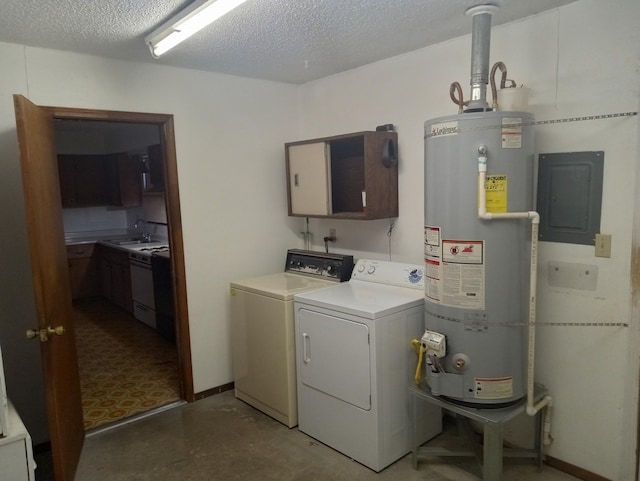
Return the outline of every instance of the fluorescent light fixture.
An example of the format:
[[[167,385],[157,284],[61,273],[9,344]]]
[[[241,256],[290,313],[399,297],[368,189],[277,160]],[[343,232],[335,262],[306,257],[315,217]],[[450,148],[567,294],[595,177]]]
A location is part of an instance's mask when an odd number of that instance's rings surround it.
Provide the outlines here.
[[[193,3],[145,37],[145,43],[149,46],[152,56],[157,58],[168,51],[200,30],[246,1],[247,0],[198,0]]]

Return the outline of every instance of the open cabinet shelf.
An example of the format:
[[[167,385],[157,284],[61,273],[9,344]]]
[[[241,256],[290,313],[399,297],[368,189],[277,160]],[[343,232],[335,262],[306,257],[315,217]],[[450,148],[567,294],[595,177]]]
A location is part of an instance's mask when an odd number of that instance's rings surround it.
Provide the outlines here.
[[[365,220],[398,217],[398,194],[397,133],[390,131],[366,131],[323,138],[285,143],[288,198],[288,212],[290,216],[339,218]]]

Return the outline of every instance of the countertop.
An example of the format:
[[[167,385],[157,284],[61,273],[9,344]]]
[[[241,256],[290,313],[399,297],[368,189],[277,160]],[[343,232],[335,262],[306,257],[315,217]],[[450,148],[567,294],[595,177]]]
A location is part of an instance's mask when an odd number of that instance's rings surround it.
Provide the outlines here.
[[[140,236],[138,232],[132,233],[120,230],[121,231],[107,231],[85,232],[81,234],[73,234],[65,235],[65,244],[66,246],[96,243],[101,245],[128,253],[133,252],[137,252],[144,248],[157,247],[169,244],[167,239],[153,239],[152,242],[128,245],[119,245],[108,241],[117,240],[124,240]]]

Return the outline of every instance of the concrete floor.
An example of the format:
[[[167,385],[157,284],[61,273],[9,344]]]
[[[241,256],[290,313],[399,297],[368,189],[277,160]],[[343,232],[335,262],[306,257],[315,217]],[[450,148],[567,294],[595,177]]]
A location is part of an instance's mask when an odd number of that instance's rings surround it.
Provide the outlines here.
[[[250,480],[270,481],[390,481],[447,480],[456,481],[479,480],[480,471],[475,462],[437,458],[430,458],[421,462],[417,471],[412,468],[410,454],[380,472],[376,473],[300,432],[296,428],[290,429],[235,398],[232,390],[189,404],[183,405],[112,430],[92,435],[86,439],[75,481],[216,481]],[[545,466],[543,472],[539,474],[532,460],[518,460],[510,459],[505,461],[503,481],[575,481],[575,478]]]

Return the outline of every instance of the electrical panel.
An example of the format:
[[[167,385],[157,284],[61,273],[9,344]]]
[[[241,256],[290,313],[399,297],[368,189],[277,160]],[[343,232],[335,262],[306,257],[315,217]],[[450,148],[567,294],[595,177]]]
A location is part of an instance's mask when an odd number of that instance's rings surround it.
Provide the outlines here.
[[[537,202],[537,210],[540,215],[539,240],[544,241],[591,245],[595,245],[596,233],[600,232],[604,151],[588,152],[548,153],[539,155]]]

